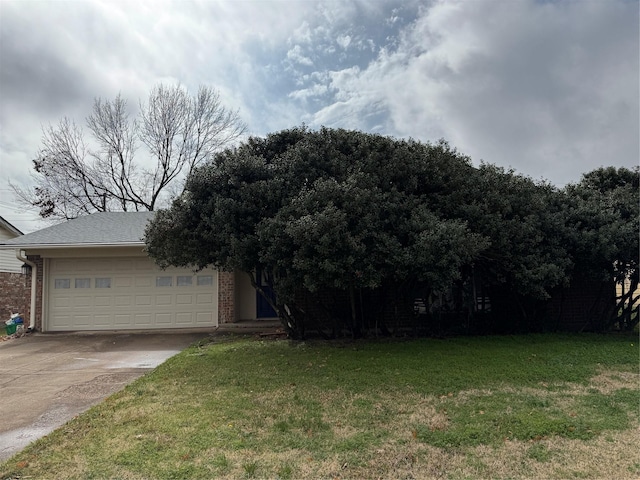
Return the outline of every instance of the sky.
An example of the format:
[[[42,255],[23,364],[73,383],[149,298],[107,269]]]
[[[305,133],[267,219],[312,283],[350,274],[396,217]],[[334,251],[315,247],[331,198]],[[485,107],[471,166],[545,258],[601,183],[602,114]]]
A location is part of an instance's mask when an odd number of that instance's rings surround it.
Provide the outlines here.
[[[137,1],[90,0],[74,1],[0,0],[0,215],[25,233],[44,227],[36,213],[18,205],[8,183],[33,187],[30,171],[41,141],[43,127],[57,124],[65,116],[83,125],[96,98],[112,100],[119,94],[134,106],[158,83],[179,84],[195,94],[200,84],[218,89],[224,106],[238,110],[251,135],[263,135],[302,124],[352,129],[429,142],[443,138],[478,165],[481,161],[513,169],[518,173],[560,186],[580,180],[581,174],[602,166],[638,166],[640,154],[639,3],[631,0],[399,0],[281,1],[267,0]]]

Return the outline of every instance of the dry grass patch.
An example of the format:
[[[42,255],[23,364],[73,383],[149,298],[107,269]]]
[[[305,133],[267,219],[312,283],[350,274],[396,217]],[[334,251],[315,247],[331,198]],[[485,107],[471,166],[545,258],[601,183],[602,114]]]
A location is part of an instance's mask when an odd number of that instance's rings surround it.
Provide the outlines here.
[[[622,480],[640,478],[637,447],[640,439],[637,428],[613,433],[586,442],[557,437],[538,441],[506,441],[498,446],[483,445],[456,449],[439,448],[415,442],[405,444],[389,443],[377,450],[376,454],[366,466],[350,469],[349,474],[340,478],[433,479],[563,479],[574,478],[603,479],[614,478]]]
[[[640,372],[614,371],[603,369],[600,372],[589,380],[589,388],[594,388],[603,394],[609,394],[613,392],[624,388],[631,389],[635,389],[640,388]]]
[[[416,405],[414,410],[408,417],[409,426],[421,425],[425,425],[432,431],[443,431],[449,428],[450,422],[449,416],[444,408],[438,408],[435,404],[435,398],[429,403],[425,400]],[[415,428],[410,431],[415,432]]]

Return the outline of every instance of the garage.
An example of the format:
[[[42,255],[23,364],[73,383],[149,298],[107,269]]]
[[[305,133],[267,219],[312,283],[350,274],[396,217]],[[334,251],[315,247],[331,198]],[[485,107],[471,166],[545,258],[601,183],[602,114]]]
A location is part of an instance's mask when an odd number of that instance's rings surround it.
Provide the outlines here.
[[[20,313],[28,320],[28,330],[46,332],[117,331],[152,331],[172,329],[215,329],[219,324],[237,321],[235,275],[234,271],[219,271],[212,267],[194,272],[187,257],[184,264],[162,270],[147,254],[144,241],[145,229],[155,212],[99,212],[66,221],[19,237],[0,241],[0,252],[9,251],[22,265],[26,297],[22,302],[25,306]]]
[[[147,256],[136,257],[50,258],[46,267],[48,307],[44,329],[52,332],[73,331],[120,330],[142,330],[214,327],[218,325],[218,279],[216,270],[205,270],[195,273],[190,270],[176,268],[162,270]]]

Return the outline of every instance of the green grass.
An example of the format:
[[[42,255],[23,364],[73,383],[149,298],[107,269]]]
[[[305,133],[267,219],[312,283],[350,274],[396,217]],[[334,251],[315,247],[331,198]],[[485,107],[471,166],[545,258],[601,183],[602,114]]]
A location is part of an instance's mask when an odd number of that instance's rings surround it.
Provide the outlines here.
[[[619,468],[612,463],[599,467],[588,466],[588,458],[603,454],[609,444],[618,453],[630,448],[628,463],[621,467],[631,477],[638,467],[628,438],[637,426],[640,389],[638,382],[638,343],[634,337],[619,335],[530,335],[526,336],[378,341],[343,343],[268,341],[214,336],[212,344],[195,345],[1,465],[0,478],[322,478],[385,477],[506,478],[608,476],[597,468]],[[585,457],[584,466],[571,464],[577,454]]]

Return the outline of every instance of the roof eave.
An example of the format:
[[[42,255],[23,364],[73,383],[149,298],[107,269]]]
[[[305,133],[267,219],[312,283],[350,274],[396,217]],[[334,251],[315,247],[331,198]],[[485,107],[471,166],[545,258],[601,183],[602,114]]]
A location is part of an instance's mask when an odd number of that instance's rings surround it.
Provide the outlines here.
[[[3,226],[4,228],[12,233],[17,236],[21,236],[24,234],[18,228],[11,224],[2,217],[0,215],[0,226]]]
[[[124,242],[122,243],[88,243],[66,244],[49,244],[45,243],[41,244],[0,244],[0,250],[13,250],[20,249],[24,250],[41,249],[60,249],[83,248],[97,248],[132,247],[145,247],[145,242]]]

